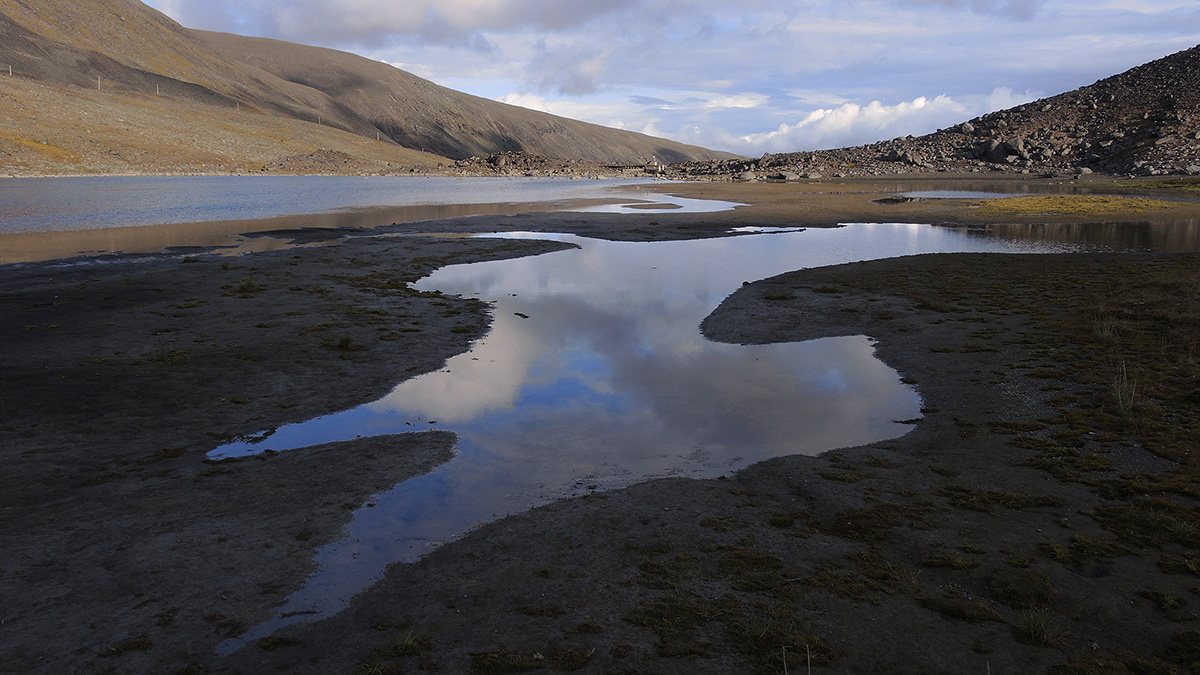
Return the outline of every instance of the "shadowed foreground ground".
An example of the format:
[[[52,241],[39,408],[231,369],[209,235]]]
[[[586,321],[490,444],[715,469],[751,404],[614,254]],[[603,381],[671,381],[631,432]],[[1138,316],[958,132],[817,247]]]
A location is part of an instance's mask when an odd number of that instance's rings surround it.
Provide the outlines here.
[[[557,244],[399,237],[225,259],[206,257],[68,267],[33,265],[0,269],[4,388],[0,395],[3,472],[0,672],[243,673],[557,672],[1188,673],[1200,658],[1197,618],[1200,530],[1194,450],[1200,446],[1200,263],[1194,255],[924,256],[795,272],[738,289],[700,327],[710,339],[751,344],[863,333],[879,340],[879,355],[921,390],[925,415],[904,438],[812,457],[780,457],[716,481],[663,480],[551,505],[483,527],[413,564],[396,566],[346,611],[317,624],[300,624],[221,660],[212,647],[263,619],[311,570],[311,556],[371,494],[447,459],[453,439],[437,434],[383,437],[232,463],[206,464],[203,453],[229,437],[370,400],[407,375],[432,370],[487,328],[479,303],[410,291],[404,283],[444,263],[548,251]],[[543,216],[465,221],[473,228],[570,229],[622,238],[708,236],[738,217],[633,216],[629,219]],[[785,219],[751,211],[744,221]]]

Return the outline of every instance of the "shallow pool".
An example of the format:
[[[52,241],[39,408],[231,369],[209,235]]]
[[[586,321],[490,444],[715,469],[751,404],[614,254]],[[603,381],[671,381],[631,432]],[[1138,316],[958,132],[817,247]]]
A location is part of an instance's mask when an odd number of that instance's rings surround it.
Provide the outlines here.
[[[564,497],[617,488],[661,476],[716,477],[775,456],[816,453],[901,436],[921,413],[918,393],[875,357],[872,340],[859,336],[757,346],[719,344],[704,339],[697,325],[740,284],[800,268],[931,252],[1042,252],[1079,250],[1079,245],[992,236],[986,232],[908,224],[856,224],[840,228],[797,230],[701,240],[643,243],[594,240],[569,235],[517,234],[510,237],[550,238],[575,244],[580,248],[533,257],[446,267],[415,284],[420,289],[483,298],[494,305],[492,332],[442,369],[401,383],[385,398],[350,410],[272,431],[265,439],[219,447],[209,456],[219,458],[420,429],[446,429],[459,434],[456,458],[429,473],[374,496],[355,513],[344,538],[317,551],[318,573],[280,609],[280,617],[223,646],[229,651],[289,623],[335,613],[394,562],[411,560],[481,524]]]

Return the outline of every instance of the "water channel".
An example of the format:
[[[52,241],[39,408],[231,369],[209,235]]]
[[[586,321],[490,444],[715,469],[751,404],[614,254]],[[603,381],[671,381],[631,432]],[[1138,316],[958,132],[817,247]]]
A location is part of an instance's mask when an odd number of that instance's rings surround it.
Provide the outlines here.
[[[993,236],[988,232],[910,224],[855,224],[839,228],[768,232],[716,239],[644,243],[616,242],[538,233],[501,236],[549,238],[574,244],[580,248],[527,258],[445,267],[416,283],[417,288],[485,299],[495,307],[491,332],[440,370],[401,383],[383,399],[346,411],[268,432],[264,437],[216,448],[213,459],[421,429],[445,429],[459,435],[455,458],[429,473],[374,496],[355,513],[344,538],[317,551],[318,572],[280,608],[279,616],[221,647],[227,653],[292,622],[332,615],[379,577],[390,563],[410,561],[484,523],[565,497],[613,489],[661,476],[716,477],[775,456],[814,453],[901,436],[920,415],[919,394],[874,356],[872,341],[863,335],[760,346],[718,344],[705,339],[697,328],[702,319],[743,283],[802,268],[905,255],[941,252],[1049,252],[1081,250],[1082,245]]]

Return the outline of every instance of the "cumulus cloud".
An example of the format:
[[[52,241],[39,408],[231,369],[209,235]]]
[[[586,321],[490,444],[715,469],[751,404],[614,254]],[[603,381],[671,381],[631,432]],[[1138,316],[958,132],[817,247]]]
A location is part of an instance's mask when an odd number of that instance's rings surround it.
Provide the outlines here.
[[[530,62],[527,77],[539,91],[554,91],[564,95],[577,96],[595,93],[600,89],[599,83],[614,49],[610,46],[599,49],[581,45],[568,45],[560,47],[550,48],[543,46],[538,56]]]
[[[772,0],[605,0],[584,3],[558,0],[144,0],[188,26],[272,37],[353,50],[469,93],[613,127],[656,133],[704,146],[747,154],[859,144],[910,133],[921,134],[988,112],[1066,91],[1200,42],[1200,10],[1193,0],[812,0],[782,3]]]
[[[860,144],[873,140],[930,131],[940,125],[948,125],[962,120],[967,111],[966,107],[943,95],[930,99],[923,97],[889,106],[875,100],[864,106],[849,102],[837,108],[815,110],[794,124],[781,124],[775,131],[745,135],[740,138],[748,150],[773,152],[803,149],[819,149]]]
[[[254,34],[299,41],[326,44],[341,42],[356,44],[382,44],[399,35],[432,43],[455,42],[478,48],[484,32],[528,28],[541,31],[559,31],[584,25],[597,16],[622,11],[637,4],[637,0],[611,0],[583,3],[548,0],[403,0],[226,0],[151,0],[150,4],[194,27],[221,30],[243,30]]]
[[[641,106],[619,102],[595,102],[560,100],[550,100],[538,95],[526,93],[512,93],[496,98],[500,102],[525,108],[620,129],[631,129],[641,130],[644,126],[658,122],[657,118],[644,115]]]
[[[559,115],[747,155],[775,152],[811,150],[869,143],[877,140],[910,134],[924,134],[991,110],[965,105],[947,96],[922,97],[892,105],[874,101],[864,105],[854,103],[802,112],[769,111],[769,116],[787,115],[799,121],[780,124],[772,131],[739,135],[725,129],[711,118],[714,109],[724,106],[726,114],[737,115],[748,105],[766,105],[766,97],[737,96],[708,98],[692,96],[674,102],[651,97],[587,103],[550,99],[530,94],[510,94],[498,98],[501,102]],[[986,100],[1024,101],[1008,89],[1001,88]]]
[[[710,109],[743,109],[758,108],[767,104],[769,99],[766,95],[750,92],[733,95],[725,95],[715,96],[703,102],[702,107]]]
[[[1000,15],[1027,20],[1033,18],[1038,8],[1039,3],[1035,0],[902,0],[902,4],[921,6],[937,6],[970,11],[979,13]]]
[[[1028,91],[1018,93],[1007,87],[997,87],[987,98],[985,104],[986,112],[1007,109],[1030,102],[1042,97],[1041,94]]]

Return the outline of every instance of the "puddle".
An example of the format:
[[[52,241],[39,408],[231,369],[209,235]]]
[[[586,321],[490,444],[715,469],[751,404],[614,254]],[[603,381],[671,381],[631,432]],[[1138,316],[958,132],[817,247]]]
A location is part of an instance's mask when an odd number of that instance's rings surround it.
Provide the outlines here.
[[[918,253],[964,251],[1024,252],[1074,250],[1071,246],[1000,239],[962,230],[903,224],[859,224],[841,228],[775,232],[716,239],[645,243],[593,240],[568,235],[520,234],[504,236],[553,239],[578,244],[581,248],[526,258],[444,267],[415,285],[420,289],[479,297],[494,304],[492,332],[441,370],[400,383],[388,396],[358,408],[275,430],[260,441],[236,443],[213,450],[212,459],[278,450],[373,435],[434,428],[458,433],[457,457],[433,471],[372,497],[355,513],[343,539],[318,550],[319,569],[305,586],[288,598],[277,617],[220,646],[224,655],[291,623],[332,615],[382,575],[388,564],[410,561],[484,523],[565,497],[618,488],[661,476],[716,477],[771,457],[819,452],[901,436],[912,427],[896,421],[919,417],[919,395],[874,355],[873,343],[864,335],[758,346],[723,345],[705,340],[697,328],[702,319],[742,283],[801,268]]]
[[[1026,193],[1007,193],[963,190],[924,190],[903,192],[898,196],[909,199],[989,199],[1025,196]]]
[[[615,204],[605,204],[569,209],[576,212],[617,214],[624,213],[686,213],[690,214],[719,212],[732,210],[740,206],[748,206],[742,203],[718,200],[692,199],[666,194],[646,194],[647,201],[640,201]]]

